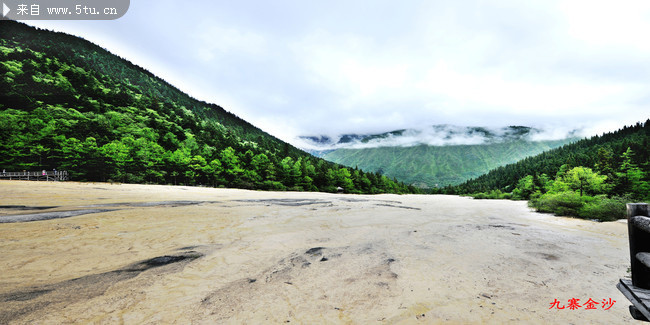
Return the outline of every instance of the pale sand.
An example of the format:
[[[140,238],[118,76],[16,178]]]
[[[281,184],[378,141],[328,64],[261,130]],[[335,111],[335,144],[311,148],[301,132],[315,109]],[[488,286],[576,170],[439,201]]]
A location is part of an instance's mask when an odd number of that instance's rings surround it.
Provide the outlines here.
[[[357,323],[464,323],[615,324],[632,322],[627,310],[629,303],[615,287],[619,278],[628,276],[629,256],[625,222],[598,223],[534,213],[523,202],[476,200],[456,196],[340,195],[319,193],[267,192],[190,187],[0,181],[0,205],[60,206],[49,210],[0,209],[0,216],[86,209],[113,209],[117,210],[42,221],[0,224],[0,323],[77,323],[176,324]],[[554,298],[566,303],[569,298],[617,301],[610,310],[549,309]],[[186,260],[146,270],[142,261],[165,255],[181,256],[192,255]],[[163,201],[210,201],[202,204],[124,204]]]

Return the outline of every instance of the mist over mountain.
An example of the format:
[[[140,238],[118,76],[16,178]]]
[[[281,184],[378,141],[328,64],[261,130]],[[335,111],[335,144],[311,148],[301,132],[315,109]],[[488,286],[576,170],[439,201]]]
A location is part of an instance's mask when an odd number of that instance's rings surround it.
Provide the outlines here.
[[[478,127],[447,125],[436,125],[426,128],[398,130],[376,134],[346,134],[335,136],[303,136],[299,138],[299,147],[327,160],[344,165],[377,172],[409,184],[423,188],[434,188],[461,183],[484,174],[491,170],[575,141],[580,138],[581,130],[575,129],[529,127],[525,126],[487,127]]]
[[[295,142],[300,148],[319,155],[323,153],[338,149],[356,149],[386,147],[410,147],[422,145],[435,146],[476,145],[491,144],[515,141],[549,141],[580,137],[582,130],[559,127],[549,128],[521,126],[491,127],[463,126],[443,124],[422,128],[401,129],[377,134],[357,134],[353,133],[337,135],[310,135],[300,136]]]

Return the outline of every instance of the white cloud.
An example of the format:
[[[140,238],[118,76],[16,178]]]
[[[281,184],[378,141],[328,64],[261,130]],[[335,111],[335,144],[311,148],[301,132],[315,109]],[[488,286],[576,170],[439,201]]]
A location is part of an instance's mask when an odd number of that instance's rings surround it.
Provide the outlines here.
[[[266,49],[266,39],[261,35],[252,31],[242,30],[219,26],[209,22],[199,23],[197,32],[192,35],[196,47],[193,51],[202,62],[207,63],[216,59],[229,55],[264,56]]]
[[[408,147],[420,145],[438,146],[459,145],[477,145],[487,143],[495,143],[519,139],[531,141],[560,140],[571,138],[581,138],[584,134],[584,130],[571,128],[566,126],[560,128],[556,125],[535,127],[527,130],[513,127],[473,127],[450,125],[437,125],[418,128],[412,128],[404,130],[398,130],[388,133],[374,134],[366,134],[326,135],[329,141],[315,141],[311,138],[301,137],[294,140],[300,147],[309,150],[328,150],[344,148],[355,148],[353,149],[384,147]],[[345,137],[347,141],[340,141]],[[317,138],[324,136],[320,134]]]
[[[650,1],[634,1],[626,0],[614,2],[610,1],[571,0],[559,2],[559,6],[567,23],[567,33],[573,40],[583,42],[587,45],[603,49],[612,48],[650,52],[650,43],[643,41],[644,35],[650,28]]]
[[[646,41],[650,23],[650,1],[582,1],[578,0],[533,2],[509,0],[498,1],[462,0],[450,2],[416,0],[404,2],[374,1],[370,3],[333,0],[327,3],[205,2],[179,8],[172,1],[158,0],[154,16],[149,9],[151,2],[143,1],[132,2],[127,16],[112,22],[33,22],[83,36],[149,69],[199,99],[214,102],[283,139],[306,134],[378,133],[390,130],[440,124],[500,126],[544,124],[598,130],[646,119],[650,84],[650,42]]]

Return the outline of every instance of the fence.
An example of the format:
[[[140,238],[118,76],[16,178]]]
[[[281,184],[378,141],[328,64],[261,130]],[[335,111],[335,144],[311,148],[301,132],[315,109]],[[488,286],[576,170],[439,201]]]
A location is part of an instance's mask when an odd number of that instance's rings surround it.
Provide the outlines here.
[[[650,320],[650,216],[647,203],[631,203],[627,205],[628,231],[630,252],[631,268],[631,279],[621,279],[617,287],[626,297],[632,304],[630,307],[630,313],[634,319],[646,321]]]
[[[11,172],[2,172],[0,175],[0,179],[17,180],[22,180],[45,181],[64,181],[68,180],[68,171],[56,171],[39,171],[37,172],[33,171]]]

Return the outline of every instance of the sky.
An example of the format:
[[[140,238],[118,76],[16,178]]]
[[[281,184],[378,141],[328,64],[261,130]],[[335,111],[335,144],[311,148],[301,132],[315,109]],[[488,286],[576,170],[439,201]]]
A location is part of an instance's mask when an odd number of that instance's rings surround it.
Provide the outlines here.
[[[650,1],[573,1],[484,1],[476,0],[434,1],[335,0],[321,1],[203,1],[133,0],[127,13],[120,19],[109,21],[25,21],[31,25],[81,36],[148,70],[199,100],[215,103],[277,137],[295,144],[299,135],[336,135],[346,133],[377,133],[406,128],[421,128],[439,124],[498,127],[520,125],[566,130],[581,129],[590,136],[650,118]]]

